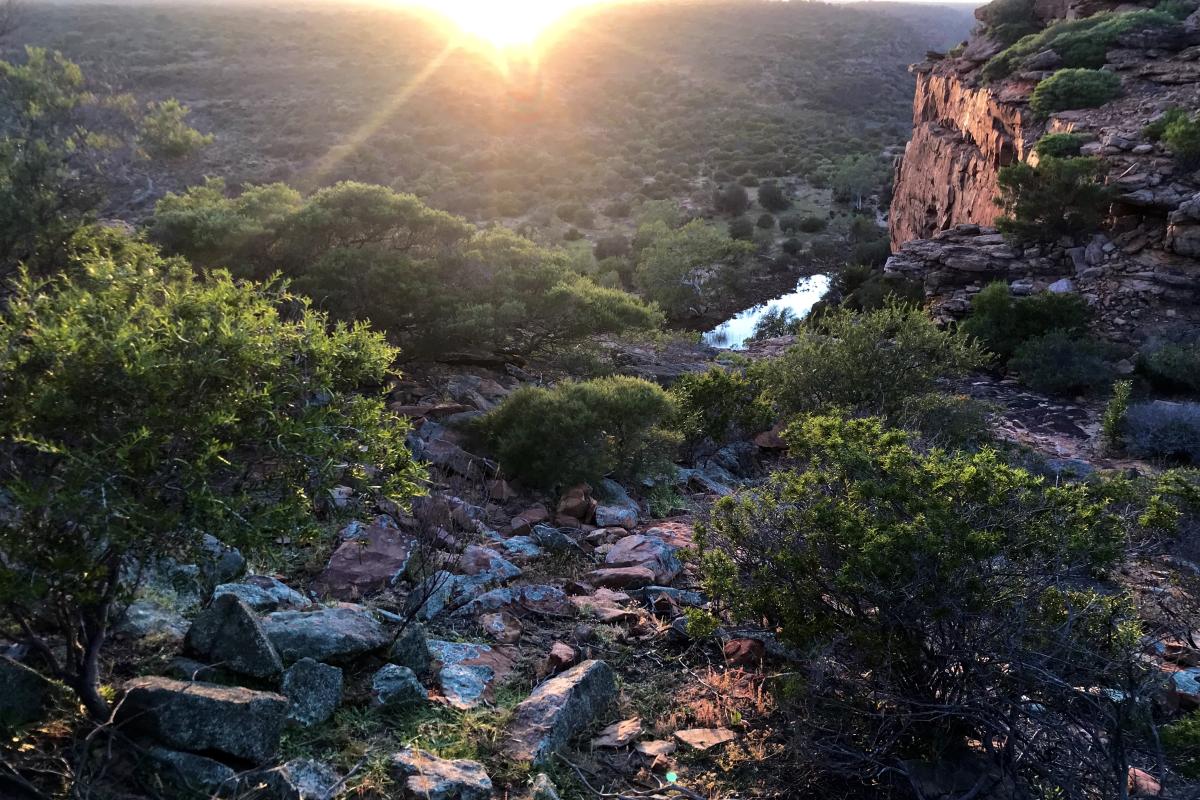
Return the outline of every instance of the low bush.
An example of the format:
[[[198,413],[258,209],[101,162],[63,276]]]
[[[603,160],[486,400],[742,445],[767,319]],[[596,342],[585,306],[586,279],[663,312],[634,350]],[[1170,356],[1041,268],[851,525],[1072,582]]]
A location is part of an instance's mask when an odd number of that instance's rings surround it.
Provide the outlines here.
[[[791,202],[778,184],[773,181],[766,181],[760,186],[758,192],[758,202],[764,209],[774,212],[782,211],[790,206]]]
[[[1028,340],[1018,346],[1008,366],[1019,374],[1021,382],[1036,390],[1052,394],[1071,394],[1091,391],[1107,385],[1112,381],[1114,373],[1110,360],[1112,355],[1110,346],[1100,341],[1062,330],[1054,330],[1046,334]]]
[[[986,63],[981,73],[985,81],[999,80],[1014,72],[1025,58],[1048,49],[1058,54],[1064,66],[1070,68],[1099,68],[1104,64],[1107,52],[1121,34],[1135,30],[1160,28],[1164,29],[1178,24],[1173,14],[1162,11],[1143,9],[1124,13],[1101,12],[1081,19],[1059,20],[1039,32],[1022,37]]]
[[[1182,718],[1162,727],[1159,732],[1164,749],[1171,758],[1176,769],[1187,778],[1200,779],[1200,713],[1195,711]]]
[[[896,416],[896,426],[917,433],[924,444],[951,449],[971,448],[985,443],[989,438],[988,416],[992,409],[989,405],[965,395],[932,392],[907,398]]]
[[[1093,108],[1101,106],[1117,97],[1121,90],[1121,79],[1116,73],[1092,69],[1062,69],[1039,82],[1030,98],[1030,108],[1036,115],[1045,117],[1054,112],[1072,109]]]
[[[669,390],[676,402],[678,413],[676,426],[690,441],[698,441],[708,438],[719,444],[768,429],[773,421],[772,409],[761,397],[761,387],[753,376],[714,366],[703,373],[693,373],[682,376]]]
[[[1157,388],[1164,391],[1177,392],[1200,393],[1200,341],[1175,342],[1151,340],[1141,352],[1139,358],[1139,369],[1151,382]]]
[[[728,227],[728,232],[731,239],[742,241],[746,241],[752,239],[754,235],[755,226],[749,218],[743,216],[730,220]]]
[[[669,471],[680,435],[666,427],[678,415],[674,398],[654,383],[636,378],[618,376],[581,382],[567,381],[548,388],[522,387],[478,422],[478,430],[492,449],[506,473],[536,488],[552,489],[584,482],[596,484],[609,473],[620,479],[634,481]]]
[[[989,36],[1006,48],[1022,38],[1041,29],[1041,24],[1035,12],[1034,0],[991,0],[993,1],[979,8],[977,14],[988,27]]]
[[[1009,237],[1021,241],[1052,241],[1064,236],[1076,236],[1096,229],[1102,223],[1113,194],[1101,181],[1106,169],[1104,162],[1095,158],[1061,158],[1046,157],[1035,167],[1020,161],[1000,169],[998,177],[999,196],[995,201],[1003,213],[996,221],[996,227]]]
[[[922,452],[902,432],[887,430],[879,419],[802,417],[784,433],[798,468],[774,474],[763,487],[719,500],[697,534],[703,582],[727,619],[763,622],[811,659],[788,721],[819,769],[829,769],[828,754],[836,752],[838,778],[878,776],[880,767],[910,768],[914,752],[933,763],[958,757],[978,741],[1024,741],[1029,747],[997,750],[987,772],[1037,784],[1064,799],[1117,794],[1127,777],[1123,735],[1133,729],[1138,705],[1120,697],[1143,696],[1136,611],[1121,595],[1107,596],[1077,588],[1089,574],[1105,570],[1120,551],[1124,532],[1119,519],[1082,484],[1051,486],[986,449],[976,453]]]
[[[892,301],[880,309],[859,314],[843,308],[827,310],[815,324],[803,330],[796,343],[775,360],[762,364],[762,382],[766,396],[781,412],[790,413],[840,408],[890,417],[900,412],[908,398],[931,392],[938,377],[963,374],[985,362],[984,352],[974,342],[939,329],[922,310]]]
[[[817,233],[823,231],[827,227],[828,221],[824,218],[810,215],[803,217],[787,217],[780,221],[780,226],[782,230],[790,232],[798,230],[807,233]]]
[[[1040,158],[1069,158],[1079,156],[1081,148],[1085,141],[1084,137],[1077,134],[1067,133],[1051,133],[1043,136],[1036,144],[1034,150]]]
[[[1164,129],[1161,139],[1172,153],[1178,163],[1186,169],[1192,169],[1200,165],[1200,119],[1189,116],[1185,114],[1169,123]]]
[[[776,219],[771,213],[764,213],[759,216],[756,222],[757,227],[764,230],[771,230],[775,228],[776,224]]]
[[[1162,401],[1156,401],[1131,405],[1125,416],[1126,445],[1129,453],[1136,456],[1188,462],[1194,465],[1200,465],[1200,404],[1187,402],[1177,403]]]
[[[986,349],[1007,362],[1023,342],[1057,329],[1076,334],[1085,333],[1092,315],[1085,302],[1078,294],[1044,292],[1025,297],[1013,296],[1006,282],[993,282],[973,297],[971,315],[958,326],[959,333],[978,339]]]

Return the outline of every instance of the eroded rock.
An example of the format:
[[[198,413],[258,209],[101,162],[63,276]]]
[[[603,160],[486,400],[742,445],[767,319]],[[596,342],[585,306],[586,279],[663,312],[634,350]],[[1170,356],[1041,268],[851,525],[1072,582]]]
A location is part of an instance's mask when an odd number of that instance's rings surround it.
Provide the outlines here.
[[[335,663],[344,663],[358,657],[381,649],[390,643],[390,637],[372,613],[364,606],[343,605],[312,611],[284,611],[268,614],[263,620],[263,629],[285,663],[292,663],[304,657]]]
[[[547,761],[552,754],[592,723],[595,718],[615,700],[617,690],[613,672],[604,661],[589,660],[543,682],[515,710],[513,719],[508,728],[509,739],[505,752],[514,760],[538,765]]]

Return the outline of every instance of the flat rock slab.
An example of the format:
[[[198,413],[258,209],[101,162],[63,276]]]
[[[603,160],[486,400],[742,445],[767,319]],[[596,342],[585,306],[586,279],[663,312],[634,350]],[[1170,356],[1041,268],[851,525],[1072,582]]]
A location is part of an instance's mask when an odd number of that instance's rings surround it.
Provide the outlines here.
[[[653,580],[646,583],[670,584],[682,569],[682,565],[675,555],[676,547],[660,536],[644,534],[634,534],[616,542],[605,558],[605,564],[607,568],[638,567],[648,569],[653,575]]]
[[[345,542],[333,553],[325,569],[314,582],[312,588],[319,596],[327,596],[346,601],[356,601],[381,591],[389,586],[406,570],[416,546],[414,536],[395,528],[372,525],[367,527],[355,538]]]
[[[283,672],[283,664],[254,611],[234,594],[224,594],[217,597],[210,606],[196,617],[185,638],[185,647],[195,656],[233,672],[259,678],[274,678]]]
[[[594,570],[585,576],[585,580],[596,586],[611,589],[639,589],[654,584],[657,579],[657,575],[652,569],[642,566],[628,566],[626,567],[611,567]]]
[[[463,759],[441,759],[423,750],[407,749],[392,755],[391,769],[393,776],[405,784],[405,797],[421,798],[421,800],[489,800],[492,792],[492,784],[483,765],[477,762]]]
[[[343,605],[311,611],[284,611],[268,614],[263,620],[263,628],[285,663],[292,663],[306,657],[333,663],[344,663],[387,646],[391,640],[385,629],[368,609],[361,606]]]
[[[703,751],[737,738],[737,734],[730,730],[722,728],[699,728],[675,731],[675,737],[692,748]]]
[[[552,615],[562,615],[573,613],[573,609],[564,591],[558,586],[530,584],[521,586],[495,589],[478,596],[455,612],[455,616],[467,617],[490,612],[506,611],[520,616],[523,612]]]
[[[494,686],[508,677],[513,669],[515,660],[509,649],[478,643],[429,640],[428,647],[436,663],[439,684],[443,694],[449,704],[457,709],[471,709],[492,698]]]
[[[614,674],[604,661],[589,660],[545,681],[517,706],[508,729],[509,741],[504,750],[512,760],[540,765],[545,762],[574,736],[586,729],[616,698],[617,689]]]
[[[272,759],[277,750],[289,705],[287,698],[278,694],[197,682],[190,683],[159,677],[144,677],[131,680],[125,684],[125,697],[119,708],[117,721],[152,737],[171,748],[200,752],[215,751],[256,763],[263,763]]]
[[[267,613],[279,610],[307,608],[311,603],[305,596],[272,576],[248,576],[238,583],[227,583],[218,585],[214,590],[213,595],[214,600],[222,595],[231,594],[237,597],[258,613]]]

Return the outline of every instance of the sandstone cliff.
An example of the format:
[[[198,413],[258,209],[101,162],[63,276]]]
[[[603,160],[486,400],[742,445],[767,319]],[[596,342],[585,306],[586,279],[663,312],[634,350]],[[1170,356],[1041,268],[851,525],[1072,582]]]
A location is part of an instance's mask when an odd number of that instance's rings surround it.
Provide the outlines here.
[[[1006,279],[1018,295],[1053,287],[1059,291],[1081,291],[1096,310],[1100,331],[1115,340],[1137,342],[1168,326],[1200,324],[1200,172],[1184,168],[1161,143],[1149,141],[1142,129],[1170,108],[1200,111],[1200,11],[1168,30],[1124,32],[1106,51],[1104,69],[1122,77],[1122,95],[1103,107],[1059,112],[1041,120],[1030,111],[1028,99],[1036,84],[1059,67],[1059,56],[1050,49],[1028,56],[1007,79],[985,83],[980,69],[1003,48],[993,40],[986,7],[975,14],[983,22],[964,45],[948,56],[936,55],[912,67],[917,76],[913,136],[898,164],[889,224],[894,254],[885,269],[922,280],[936,314],[946,318],[959,317],[969,309],[970,296],[989,282]],[[999,169],[1017,160],[1036,162],[1033,146],[1043,134],[1070,131],[1086,138],[1082,154],[1102,157],[1115,199],[1104,227],[1074,240],[1017,246],[991,228],[1000,211],[995,202]],[[1107,10],[1125,11],[1136,5],[1034,3],[1038,26],[1060,19],[1076,19]]]

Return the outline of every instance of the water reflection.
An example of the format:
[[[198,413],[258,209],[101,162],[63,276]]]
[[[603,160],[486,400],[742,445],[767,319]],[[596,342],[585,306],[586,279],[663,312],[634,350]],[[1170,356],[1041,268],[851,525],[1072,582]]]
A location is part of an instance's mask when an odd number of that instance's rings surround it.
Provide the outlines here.
[[[742,311],[703,335],[703,342],[711,346],[732,349],[744,349],[753,333],[758,322],[769,312],[776,309],[789,311],[797,318],[804,318],[816,302],[826,294],[831,283],[827,275],[815,275],[800,279],[794,291]]]

